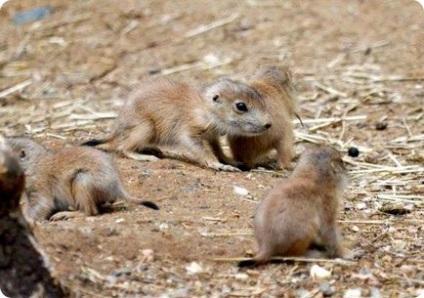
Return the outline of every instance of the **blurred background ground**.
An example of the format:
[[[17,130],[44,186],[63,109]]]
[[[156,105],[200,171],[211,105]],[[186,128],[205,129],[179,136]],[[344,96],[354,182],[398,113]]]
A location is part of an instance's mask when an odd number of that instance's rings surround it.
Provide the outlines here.
[[[260,0],[240,1],[130,1],[35,1],[8,1],[0,12],[0,132],[6,136],[29,135],[51,147],[78,143],[110,131],[117,111],[133,85],[146,78],[168,76],[203,84],[223,76],[245,80],[261,64],[288,64],[294,74],[303,119],[308,128],[295,125],[297,138],[296,151],[300,153],[305,142],[328,142],[343,152],[352,179],[338,218],[347,244],[358,256],[351,265],[319,262],[333,274],[328,281],[314,281],[308,274],[313,263],[297,262],[239,271],[233,263],[219,263],[211,260],[216,257],[247,257],[256,250],[252,232],[252,216],[256,205],[266,191],[280,179],[289,175],[284,171],[258,171],[239,173],[217,173],[178,161],[169,160],[147,163],[117,158],[129,193],[156,202],[162,207],[159,213],[141,207],[127,209],[91,218],[51,223],[43,221],[35,229],[36,236],[50,257],[59,277],[81,297],[322,297],[324,293],[339,297],[416,297],[423,291],[424,153],[424,11],[415,0],[294,1]],[[15,17],[20,13],[46,5],[50,14],[41,20],[18,25]],[[355,160],[345,154],[350,146],[357,146],[361,153]],[[241,196],[233,191],[234,185],[247,189],[249,196]]]

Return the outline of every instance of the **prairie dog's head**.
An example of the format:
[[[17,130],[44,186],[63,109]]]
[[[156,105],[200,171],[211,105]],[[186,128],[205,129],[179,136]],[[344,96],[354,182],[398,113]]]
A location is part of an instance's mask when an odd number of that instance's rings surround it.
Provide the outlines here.
[[[230,80],[220,80],[209,86],[205,89],[204,94],[211,108],[211,112],[213,115],[213,120],[219,128],[221,132],[231,135],[242,135],[251,136],[263,133],[272,126],[270,116],[267,111],[259,94],[252,88],[245,84]]]
[[[32,166],[44,155],[48,152],[46,148],[34,141],[30,139],[26,138],[17,137],[15,138],[7,138],[7,142],[11,149],[17,156],[19,158],[19,162],[23,170],[26,171]]]
[[[297,166],[294,173],[303,171],[305,170],[314,171],[320,179],[326,182],[334,182],[339,190],[344,190],[347,186],[346,169],[340,153],[332,147],[325,145],[309,145],[301,155]]]

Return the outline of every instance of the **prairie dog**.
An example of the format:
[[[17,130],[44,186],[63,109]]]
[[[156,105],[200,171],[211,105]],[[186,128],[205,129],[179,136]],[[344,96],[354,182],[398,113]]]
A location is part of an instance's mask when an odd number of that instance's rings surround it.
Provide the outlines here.
[[[219,141],[219,135],[243,135],[250,136],[262,134],[271,127],[270,118],[260,97],[254,89],[242,83],[230,80],[220,80],[202,90],[196,88],[186,83],[174,81],[169,79],[161,79],[142,83],[139,88],[132,92],[118,115],[114,131],[110,136],[102,140],[94,140],[86,142],[82,145],[96,146],[102,144],[101,148],[107,150],[115,150],[127,157],[138,160],[155,160],[155,157],[138,154],[145,149],[154,149],[161,146],[180,149],[189,155],[184,157],[202,166],[217,170],[238,171],[234,163],[223,154]],[[205,141],[209,144],[215,156],[211,156],[206,150]],[[178,157],[178,155],[170,152],[164,153],[165,157]]]
[[[299,256],[306,253],[312,244],[323,246],[328,257],[333,258],[342,256],[341,240],[336,225],[336,218],[340,199],[347,184],[344,165],[339,152],[330,147],[320,145],[309,147],[303,152],[295,169],[290,177],[275,186],[260,203],[257,208],[254,222],[255,234],[258,244],[258,251],[253,260],[255,264],[261,264],[267,262],[272,256]],[[248,260],[239,264],[241,266],[251,265]]]
[[[243,163],[247,168],[252,168],[261,163],[261,158],[271,150],[276,148],[277,154],[277,165],[281,168],[290,168],[290,163],[294,155],[293,147],[294,143],[294,135],[293,131],[292,120],[295,116],[299,118],[296,99],[290,79],[290,74],[288,69],[281,70],[276,67],[266,66],[258,69],[250,81],[249,85],[257,91],[263,99],[267,110],[271,117],[272,127],[264,133],[260,135],[254,136],[228,135],[228,141],[234,159],[239,162]]]
[[[64,288],[58,281],[53,278],[49,270],[48,262],[39,248],[28,225],[19,207],[20,198],[24,188],[25,181],[24,172],[21,168],[16,155],[8,148],[4,139],[0,137],[0,237],[1,241],[0,252],[0,290],[8,297],[69,297],[68,289]]]
[[[125,191],[118,172],[111,157],[102,151],[87,147],[67,147],[54,151],[49,150],[36,142],[27,138],[8,138],[8,142],[13,151],[18,155],[21,167],[24,169],[27,179],[25,190],[27,199],[24,205],[24,214],[29,218],[35,220],[42,220],[47,219],[56,220],[65,219],[81,215],[91,216],[99,214],[99,206],[108,203],[114,203],[119,198],[157,210],[157,205],[149,201],[137,200],[128,195]],[[71,209],[79,212],[71,211]]]

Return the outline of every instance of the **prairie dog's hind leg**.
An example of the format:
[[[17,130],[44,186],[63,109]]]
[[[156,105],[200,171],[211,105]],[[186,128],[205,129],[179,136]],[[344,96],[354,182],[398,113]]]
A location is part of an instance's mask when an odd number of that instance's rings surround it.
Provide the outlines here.
[[[83,212],[85,215],[90,216],[97,215],[99,212],[97,205],[96,198],[93,196],[97,193],[94,188],[95,185],[95,181],[93,181],[93,177],[88,173],[78,173],[75,177],[73,182],[71,186],[71,191],[75,200],[75,204],[79,211]]]
[[[150,125],[143,123],[143,125],[139,125],[132,129],[127,138],[122,140],[118,147],[118,151],[124,156],[130,159],[141,161],[156,161],[160,159],[153,155],[149,155],[140,153],[143,149],[154,148],[150,143],[154,136],[153,131]]]

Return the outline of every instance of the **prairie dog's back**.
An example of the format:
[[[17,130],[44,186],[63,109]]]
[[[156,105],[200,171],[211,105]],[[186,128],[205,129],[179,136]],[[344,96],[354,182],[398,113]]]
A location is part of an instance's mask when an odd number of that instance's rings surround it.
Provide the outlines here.
[[[202,90],[190,84],[164,78],[157,80],[147,81],[141,84],[131,93],[120,114],[119,121],[123,128],[134,126],[144,123],[155,129],[157,134],[167,134],[173,136],[172,132],[179,133],[192,127],[198,127],[202,129],[214,128],[223,133],[250,134],[260,133],[266,130],[269,123],[269,118],[262,102],[256,91],[245,84],[231,80],[219,80],[206,87]]]
[[[259,263],[264,262],[273,256],[302,255],[307,251],[311,244],[316,242],[328,247],[328,256],[341,256],[341,248],[336,225],[336,220],[339,202],[345,187],[345,171],[340,154],[335,150],[326,146],[311,146],[303,152],[295,169],[289,178],[275,185],[258,205],[255,215],[255,235],[257,239],[259,248],[258,253],[255,258]]]

